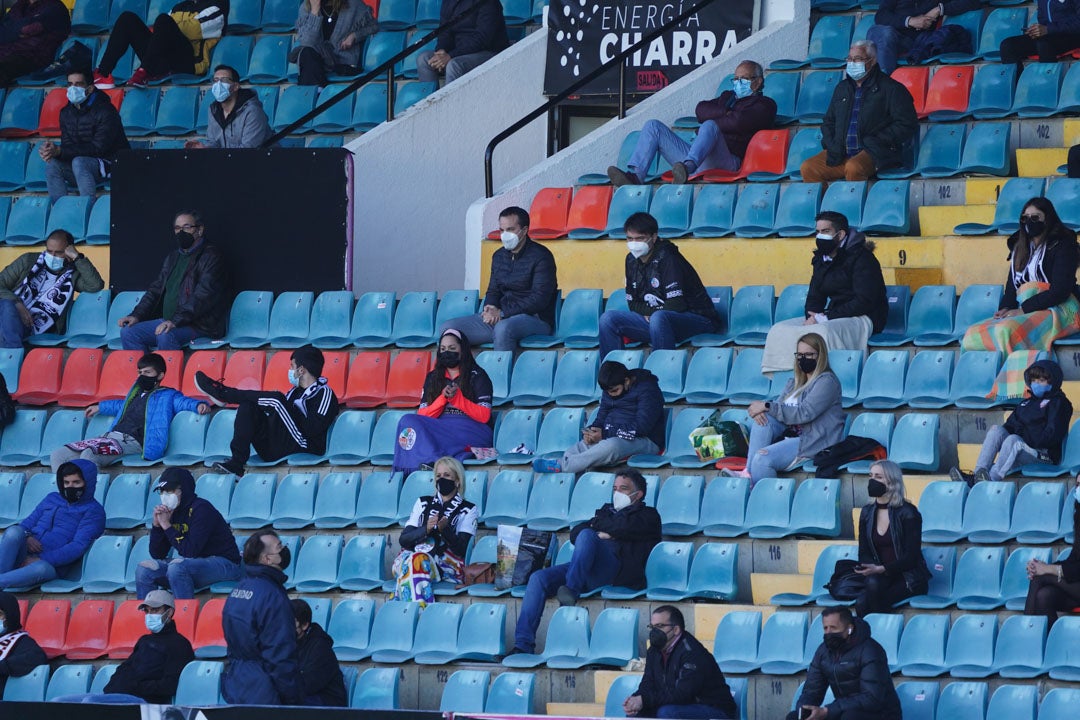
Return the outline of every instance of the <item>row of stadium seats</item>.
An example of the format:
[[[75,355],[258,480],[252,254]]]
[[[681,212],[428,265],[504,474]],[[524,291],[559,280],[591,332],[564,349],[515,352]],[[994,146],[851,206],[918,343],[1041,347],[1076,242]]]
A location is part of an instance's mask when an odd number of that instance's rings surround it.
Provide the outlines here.
[[[965,541],[972,543],[996,545],[1014,541],[1027,544],[1046,544],[1072,536],[1072,520],[1075,504],[1061,482],[1027,481],[1018,491],[1016,482],[979,482],[969,491],[965,483],[938,481],[928,484],[919,503],[926,506],[923,512],[923,540],[927,542],[946,543]],[[1023,474],[1028,477],[1057,477],[1075,474],[1080,468],[1076,455],[1080,448],[1080,431],[1072,431],[1069,438],[1071,450],[1060,465],[1023,465]]]
[[[92,245],[105,245],[109,243],[111,232],[111,201],[107,195],[96,202],[90,196],[72,196],[62,197],[52,206],[45,196],[26,196],[13,201],[11,197],[0,197],[0,236],[5,244],[13,246],[39,245],[55,230],[65,230],[72,234],[76,243],[85,242]],[[25,157],[29,146],[25,143],[0,143],[0,175],[6,175],[8,171],[17,168],[19,161],[15,158],[11,167],[3,164],[12,155]],[[44,163],[39,160],[35,151],[30,162],[35,164],[35,180],[29,181],[44,188]],[[14,176],[23,176],[20,170]]]

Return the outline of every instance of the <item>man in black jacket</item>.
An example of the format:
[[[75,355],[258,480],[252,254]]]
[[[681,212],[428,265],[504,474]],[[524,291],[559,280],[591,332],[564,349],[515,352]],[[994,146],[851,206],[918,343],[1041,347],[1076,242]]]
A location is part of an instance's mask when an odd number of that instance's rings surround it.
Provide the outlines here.
[[[800,337],[809,331],[821,335],[830,350],[845,349],[866,352],[869,336],[883,330],[888,316],[888,300],[881,266],[874,253],[875,243],[867,241],[864,234],[850,228],[847,217],[835,211],[822,211],[816,218],[816,248],[811,259],[812,274],[804,306],[804,317],[780,321],[771,328],[766,339],[762,362],[762,372],[792,370],[794,349]]]
[[[49,663],[44,652],[36,642],[23,628],[20,608],[17,598],[9,593],[0,591],[0,696],[1,698],[8,678],[25,676],[38,666]]]
[[[861,40],[852,43],[847,58],[846,77],[838,83],[822,123],[822,151],[804,161],[801,166],[802,182],[829,182],[835,180],[862,181],[874,177],[878,171],[901,163],[904,146],[912,142],[918,131],[918,122],[911,94],[904,86],[884,73],[877,63],[877,50],[873,43]]]
[[[465,334],[473,347],[493,341],[495,351],[517,351],[519,339],[532,335],[550,335],[555,325],[555,306],[558,284],[554,258],[551,251],[528,237],[530,219],[526,210],[513,206],[503,210],[499,217],[502,247],[493,253],[489,282],[481,313],[446,320],[438,332],[439,338],[450,328]]]
[[[738,717],[738,709],[723,674],[711,653],[692,635],[685,631],[685,622],[681,610],[671,605],[663,605],[653,610],[649,630],[649,644],[644,672],[638,690],[624,701],[624,710],[629,717],[648,717],[693,720],[730,719]]]
[[[419,81],[436,82],[444,73],[446,83],[452,82],[510,45],[501,3],[496,0],[480,0],[484,4],[480,9],[438,36],[435,50],[422,52],[416,59]],[[476,0],[443,0],[440,11],[440,24],[444,25],[476,4]]]
[[[889,720],[901,720],[901,705],[893,684],[885,651],[871,636],[870,626],[862,619],[852,617],[850,610],[845,607],[827,607],[822,612],[824,640],[811,661],[802,693],[797,702],[795,711],[788,714],[787,720]],[[827,689],[832,689],[835,700],[827,706],[821,706]]]
[[[569,537],[575,549],[570,562],[535,572],[530,576],[516,626],[514,646],[510,654],[533,654],[535,647],[535,636],[547,598],[557,595],[560,605],[575,605],[581,594],[608,584],[636,588],[646,586],[645,566],[651,550],[661,539],[661,519],[655,508],[645,506],[644,499],[647,488],[645,478],[635,469],[623,469],[616,473],[611,504],[607,503],[597,510],[593,518],[572,528]]]
[[[898,56],[907,54],[915,45],[920,34],[934,30],[945,16],[953,16],[981,9],[983,0],[950,0],[941,3],[934,0],[882,0],[875,15],[875,24],[868,30],[867,39],[877,45],[879,66],[888,75],[897,67]],[[968,52],[972,51],[970,34],[968,34]]]
[[[303,599],[292,599],[291,604],[295,620],[300,680],[303,687],[304,705],[315,706],[344,707],[348,704],[348,700],[343,675],[333,649],[333,640],[318,623],[312,623],[311,606]]]
[[[582,431],[582,440],[566,450],[561,461],[553,458],[538,458],[533,461],[534,472],[584,472],[590,468],[610,465],[636,454],[656,454],[665,443],[664,400],[656,375],[645,369],[628,370],[623,364],[616,361],[605,361],[599,369],[598,382],[602,392],[599,409],[593,423]]]
[[[167,256],[159,274],[130,314],[119,319],[122,347],[127,350],[179,350],[197,337],[219,338],[225,334],[229,302],[225,262],[220,250],[206,241],[204,224],[200,211],[184,210],[175,215],[173,231],[178,248]]]
[[[653,349],[674,349],[678,343],[696,334],[715,332],[720,329],[721,319],[697,272],[670,240],[660,240],[657,220],[646,212],[636,212],[624,222],[628,251],[625,261],[626,297],[629,311],[613,310],[604,312],[599,322],[599,342],[601,359],[610,351],[624,348],[624,338],[649,343]]]
[[[66,195],[69,185],[75,185],[80,196],[95,197],[98,183],[110,175],[112,162],[118,152],[130,147],[118,112],[106,94],[95,89],[90,71],[79,69],[67,75],[67,97],[69,102],[60,110],[59,119],[61,142],[59,146],[48,140],[39,146],[39,155],[46,164],[45,171],[47,187],[51,203]]]

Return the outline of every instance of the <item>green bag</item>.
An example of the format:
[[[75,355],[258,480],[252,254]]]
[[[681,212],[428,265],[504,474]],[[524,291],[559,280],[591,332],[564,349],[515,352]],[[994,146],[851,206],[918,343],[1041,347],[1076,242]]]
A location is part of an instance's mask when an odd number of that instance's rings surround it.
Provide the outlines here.
[[[727,457],[746,457],[748,453],[748,444],[741,425],[737,422],[722,420],[719,412],[715,412],[690,434],[690,441],[700,461],[712,461]]]

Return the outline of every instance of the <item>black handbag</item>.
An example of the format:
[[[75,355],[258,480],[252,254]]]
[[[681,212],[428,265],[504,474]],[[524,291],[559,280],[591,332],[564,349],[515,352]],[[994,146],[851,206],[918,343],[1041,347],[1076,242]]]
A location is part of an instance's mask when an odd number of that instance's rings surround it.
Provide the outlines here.
[[[865,578],[854,571],[859,564],[856,560],[842,559],[836,562],[833,574],[828,583],[824,586],[834,599],[842,601],[854,601],[865,590]]]

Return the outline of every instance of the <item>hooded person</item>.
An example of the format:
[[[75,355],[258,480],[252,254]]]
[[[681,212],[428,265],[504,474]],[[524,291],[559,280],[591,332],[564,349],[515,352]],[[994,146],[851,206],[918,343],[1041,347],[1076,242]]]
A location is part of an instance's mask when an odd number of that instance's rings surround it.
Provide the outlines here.
[[[291,604],[295,619],[299,668],[304,697],[304,704],[309,706],[344,707],[349,703],[343,675],[337,658],[333,650],[333,640],[318,623],[312,622],[311,606],[304,599],[292,599]]]
[[[208,501],[196,495],[195,480],[188,470],[171,466],[163,472],[154,488],[160,495],[160,502],[153,511],[149,545],[151,559],[140,562],[136,569],[137,598],[143,599],[158,586],[167,585],[176,599],[191,599],[197,590],[221,581],[238,580],[241,573],[239,552],[229,526],[218,510]]]
[[[294,614],[284,586],[286,579],[284,569],[289,566],[291,559],[290,551],[273,530],[256,531],[244,544],[243,556],[245,576],[227,598],[223,610],[222,624],[228,651],[228,663],[222,677],[221,686],[222,695],[227,703],[235,705],[298,705],[304,703],[304,693],[299,670]]]
[[[36,642],[23,628],[20,608],[17,598],[12,594],[0,591],[0,696],[2,696],[8,678],[26,676],[37,666],[49,663],[45,653]]]
[[[991,425],[984,440],[973,472],[968,473],[955,466],[949,472],[953,480],[966,482],[970,486],[979,481],[1003,481],[1015,468],[1028,464],[1057,464],[1061,460],[1064,440],[1068,433],[1073,407],[1062,389],[1063,375],[1061,367],[1053,360],[1038,360],[1024,371],[1024,380],[1030,395],[1019,404],[1003,425]]]
[[[56,578],[82,559],[94,541],[103,534],[105,527],[105,512],[94,496],[97,480],[97,466],[87,460],[77,459],[60,465],[56,473],[57,492],[48,494],[23,521],[8,528],[0,539],[0,589],[28,588]]]

